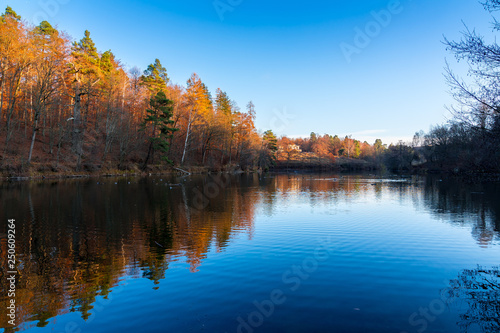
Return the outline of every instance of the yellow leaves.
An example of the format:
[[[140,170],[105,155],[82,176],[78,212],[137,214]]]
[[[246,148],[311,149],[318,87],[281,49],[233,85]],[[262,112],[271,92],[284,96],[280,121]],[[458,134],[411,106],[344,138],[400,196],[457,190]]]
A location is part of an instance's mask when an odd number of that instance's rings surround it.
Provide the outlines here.
[[[206,122],[210,122],[213,120],[214,112],[210,94],[207,87],[201,80],[196,73],[193,73],[191,77],[187,83],[187,90],[185,95],[188,106],[202,121]]]

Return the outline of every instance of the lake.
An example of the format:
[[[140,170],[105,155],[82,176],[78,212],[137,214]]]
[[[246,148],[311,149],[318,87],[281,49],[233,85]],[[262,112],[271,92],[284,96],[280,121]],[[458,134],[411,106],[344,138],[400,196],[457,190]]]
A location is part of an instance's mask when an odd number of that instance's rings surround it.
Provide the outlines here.
[[[219,175],[178,178],[111,178],[0,183],[1,250],[0,324],[4,331],[25,330],[36,332],[265,332],[500,332],[500,183],[469,183],[437,176],[420,177],[294,173],[271,175]],[[8,323],[9,288],[7,252],[8,219],[15,219],[16,263],[15,303],[16,329]]]

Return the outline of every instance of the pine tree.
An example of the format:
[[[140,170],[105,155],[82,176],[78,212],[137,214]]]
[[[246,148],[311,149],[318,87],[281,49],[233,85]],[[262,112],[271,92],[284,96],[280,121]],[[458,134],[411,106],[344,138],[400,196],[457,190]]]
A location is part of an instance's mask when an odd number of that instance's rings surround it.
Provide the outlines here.
[[[86,95],[90,96],[94,86],[100,81],[100,57],[93,41],[90,37],[90,32],[86,30],[82,39],[78,42],[73,43],[71,55],[72,59],[70,66],[71,68],[69,72],[74,78],[72,82],[73,116],[73,148],[77,158],[77,170],[79,169],[83,154],[83,143],[85,126],[82,118],[81,105],[82,96]]]
[[[18,21],[21,21],[21,16],[16,13],[10,6],[7,6],[5,10],[5,13],[1,15],[2,19],[4,22],[6,17],[11,17]]]
[[[150,64],[144,72],[143,76],[141,76],[141,84],[147,87],[148,91],[149,90],[153,96],[154,95],[161,91],[166,91],[167,85],[169,81],[166,68],[162,66],[162,65],[159,59],[155,59],[154,64]]]
[[[263,148],[260,154],[260,159],[259,163],[261,168],[267,169],[271,166],[276,165],[277,156],[278,148],[278,141],[276,136],[271,129],[264,133],[263,138]]]
[[[150,99],[150,104],[151,108],[147,110],[147,115],[142,125],[144,131],[148,124],[151,124],[151,135],[149,139],[150,143],[147,156],[143,168],[146,168],[150,158],[153,156],[155,150],[161,152],[163,156],[161,158],[171,164],[172,162],[168,159],[167,154],[169,150],[169,140],[178,129],[173,127],[172,126],[174,122],[171,118],[173,114],[172,100],[167,99],[164,91],[160,91],[155,96]]]

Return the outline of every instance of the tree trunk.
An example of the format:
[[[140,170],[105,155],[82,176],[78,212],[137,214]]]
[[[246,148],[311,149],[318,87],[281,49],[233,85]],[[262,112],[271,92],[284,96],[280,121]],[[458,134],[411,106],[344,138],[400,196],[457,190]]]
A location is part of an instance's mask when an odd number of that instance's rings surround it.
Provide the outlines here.
[[[21,79],[22,70],[18,70],[13,74],[12,81],[9,94],[9,102],[7,110],[7,133],[10,133],[9,132],[12,116],[17,98],[16,97],[17,92],[19,88],[20,79]],[[8,143],[8,139],[6,142],[6,147]],[[20,76],[16,79],[17,75],[19,75]],[[7,134],[7,135],[9,139],[9,134]]]
[[[81,163],[81,158],[83,153],[83,149],[82,142],[83,141],[82,134],[82,127],[81,104],[81,94],[78,86],[75,90],[74,102],[73,115],[73,149],[77,157],[77,162],[76,167],[78,171]]]
[[[32,155],[34,144],[36,137],[36,133],[38,129],[37,127],[39,115],[39,112],[35,112],[35,117],[33,125],[32,137],[31,142],[28,159],[27,163],[29,164],[31,163]]]
[[[4,151],[6,154],[10,140],[13,133],[11,127],[12,115],[14,111],[14,107],[16,102],[16,95],[19,85],[19,79],[17,83],[18,83],[16,88],[11,87],[10,92],[9,100],[9,104],[7,110],[7,117],[6,134],[6,138]]]
[[[153,147],[153,141],[150,141],[150,144],[148,149],[148,153],[145,161],[143,166],[143,170],[145,170],[147,166],[149,160],[152,154],[154,154]],[[152,138],[154,138],[156,130],[156,124],[153,124],[152,134]]]
[[[184,165],[185,158],[188,144],[190,134],[191,124],[191,118],[192,116],[190,112],[189,121],[188,119],[188,124],[186,136],[185,143],[183,151],[183,153],[181,161],[181,165]]]
[[[142,169],[145,170],[147,166],[149,159],[151,155],[152,150],[153,142],[150,142],[150,143],[147,156],[143,166]]]

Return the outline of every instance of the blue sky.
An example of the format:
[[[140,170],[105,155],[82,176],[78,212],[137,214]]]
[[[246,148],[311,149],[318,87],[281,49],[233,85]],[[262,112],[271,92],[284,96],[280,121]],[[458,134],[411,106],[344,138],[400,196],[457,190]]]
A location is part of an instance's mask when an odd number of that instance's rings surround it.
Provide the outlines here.
[[[232,0],[132,1],[60,0],[2,1],[3,9],[8,4],[26,20],[37,25],[44,18],[78,40],[87,28],[100,51],[111,49],[128,68],[135,66],[144,69],[158,57],[167,69],[172,82],[184,85],[191,73],[196,72],[213,93],[220,86],[243,110],[250,99],[256,105],[258,129],[263,131],[271,128],[280,135],[308,136],[310,132],[347,135],[372,143],[377,137],[388,143],[400,139],[409,140],[417,130],[427,131],[431,125],[445,122],[450,116],[445,106],[453,103],[443,76],[445,58],[455,65],[454,57],[448,53],[442,43],[443,35],[456,40],[463,27],[462,21],[486,35],[491,33],[491,17],[476,0],[443,0],[297,1]],[[346,44],[356,48],[356,53],[345,56]],[[369,36],[363,40],[357,33],[368,29]],[[379,13],[383,24],[377,23],[373,12]]]

